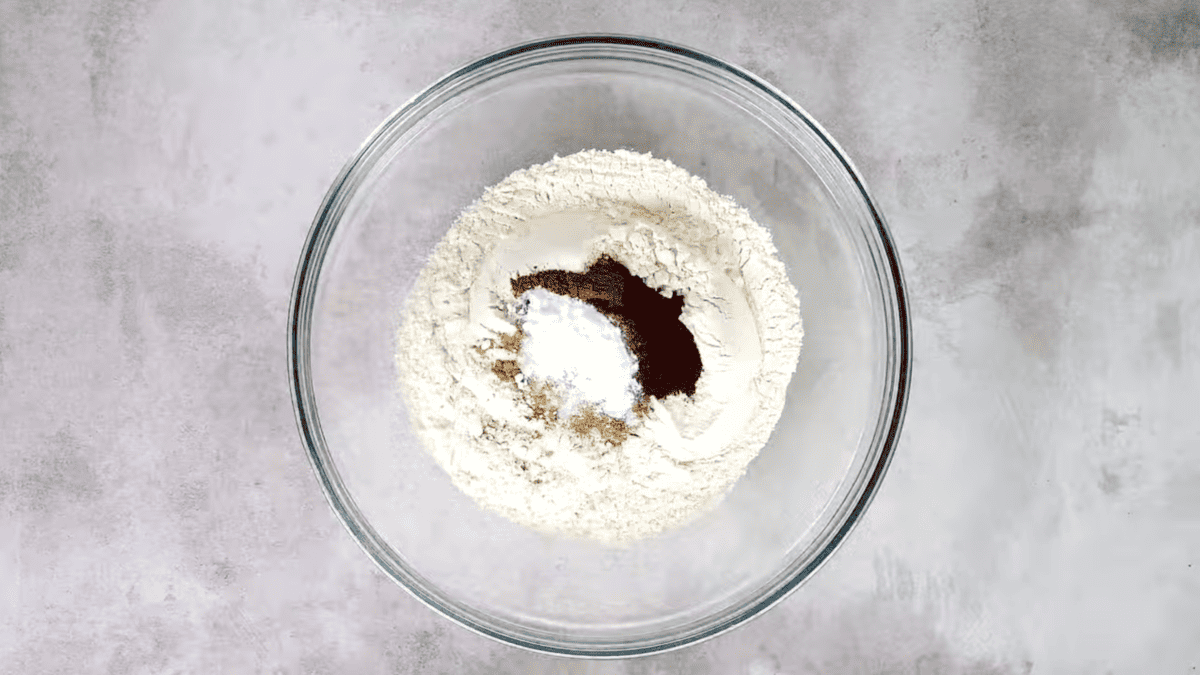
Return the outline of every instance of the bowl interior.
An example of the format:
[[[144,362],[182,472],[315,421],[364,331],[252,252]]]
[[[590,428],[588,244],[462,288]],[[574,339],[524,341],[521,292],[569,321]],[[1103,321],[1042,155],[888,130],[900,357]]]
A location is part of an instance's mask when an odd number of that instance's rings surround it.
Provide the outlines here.
[[[314,428],[312,456],[340,514],[382,568],[435,608],[475,629],[519,645],[570,654],[619,655],[670,648],[714,634],[769,606],[818,566],[860,511],[890,452],[889,428],[897,414],[898,301],[903,294],[893,281],[877,215],[833,147],[811,126],[754,82],[692,55],[639,45],[581,43],[527,50],[461,71],[425,93],[378,131],[331,197],[314,230],[306,285],[312,312],[296,326],[303,333],[300,406]],[[801,298],[806,340],[781,419],[768,444],[720,506],[680,529],[621,548],[541,534],[482,510],[453,485],[415,438],[397,387],[394,357],[401,308],[430,252],[465,207],[514,170],[590,148],[635,150],[670,160],[734,199],[771,233]]]

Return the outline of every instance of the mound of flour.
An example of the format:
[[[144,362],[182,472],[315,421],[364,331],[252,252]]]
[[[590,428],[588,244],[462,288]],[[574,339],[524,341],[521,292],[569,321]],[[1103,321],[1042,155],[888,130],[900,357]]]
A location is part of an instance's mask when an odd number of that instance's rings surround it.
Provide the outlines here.
[[[785,390],[797,364],[803,334],[798,293],[788,279],[767,230],[753,222],[746,211],[672,163],[643,154],[589,150],[518,171],[490,189],[460,216],[433,252],[405,306],[397,336],[396,361],[412,424],[427,448],[457,486],[483,506],[531,528],[616,543],[646,537],[683,523],[718,502],[764,445],[782,412]],[[601,256],[609,256],[665,296],[681,294],[685,301],[680,320],[693,335],[703,366],[694,394],[644,398],[633,415],[613,420],[597,407],[562,415],[564,384],[520,374],[522,306],[512,292],[511,279],[547,269],[582,273]]]

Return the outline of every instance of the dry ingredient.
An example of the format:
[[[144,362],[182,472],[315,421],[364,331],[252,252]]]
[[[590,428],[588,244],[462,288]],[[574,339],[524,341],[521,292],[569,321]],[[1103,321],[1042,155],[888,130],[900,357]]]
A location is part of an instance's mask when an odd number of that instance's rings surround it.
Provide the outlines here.
[[[597,310],[583,301],[536,287],[522,294],[518,312],[524,337],[514,380],[517,376],[555,382],[563,402],[558,415],[570,416],[586,404],[590,404],[609,417],[623,420],[629,416],[641,390],[635,381],[638,363],[628,348],[619,328]]]
[[[676,393],[692,395],[702,369],[701,358],[692,335],[680,319],[685,299],[678,293],[665,297],[629,272],[627,268],[607,255],[601,255],[583,274],[560,270],[544,271],[516,277],[511,283],[514,294],[529,288],[544,288],[562,296],[574,298],[588,303],[619,326],[625,341],[637,360],[636,381],[644,395],[663,398]]]
[[[492,188],[464,212],[435,249],[405,307],[397,337],[396,360],[413,427],[455,484],[480,504],[530,528],[617,543],[649,536],[683,523],[719,502],[766,442],[782,411],[786,387],[796,367],[802,336],[799,300],[767,232],[742,209],[672,163],[644,154],[588,150],[516,172]]]

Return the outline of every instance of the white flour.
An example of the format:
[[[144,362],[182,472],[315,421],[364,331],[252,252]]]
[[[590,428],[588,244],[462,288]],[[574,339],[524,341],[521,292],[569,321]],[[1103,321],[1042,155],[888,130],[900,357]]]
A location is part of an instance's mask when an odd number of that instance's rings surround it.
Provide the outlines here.
[[[766,442],[782,411],[786,387],[795,369],[802,340],[799,300],[767,231],[732,201],[709,190],[704,182],[667,161],[625,151],[585,151],[511,174],[466,210],[434,250],[405,307],[397,340],[396,360],[413,427],[456,485],[482,505],[528,527],[613,542],[635,540],[683,523],[718,502]],[[694,395],[649,399],[649,407],[615,435],[593,424],[575,424],[554,411],[566,403],[553,383],[504,370],[497,364],[521,362],[518,304],[509,282],[513,277],[542,270],[583,271],[604,253],[665,295],[684,295],[681,320],[695,338],[703,367]]]

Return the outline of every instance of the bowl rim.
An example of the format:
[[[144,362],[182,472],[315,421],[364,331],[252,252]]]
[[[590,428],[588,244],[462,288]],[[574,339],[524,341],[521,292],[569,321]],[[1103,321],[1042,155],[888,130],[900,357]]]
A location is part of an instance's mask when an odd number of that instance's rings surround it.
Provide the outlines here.
[[[307,233],[294,278],[289,307],[287,349],[290,388],[297,428],[314,472],[329,503],[354,540],[387,576],[432,610],[471,631],[509,645],[555,656],[595,658],[624,658],[666,652],[702,642],[733,629],[779,603],[813,575],[841,545],[870,505],[894,456],[910,395],[912,338],[906,286],[896,247],[882,214],[868,190],[863,177],[836,141],[803,109],[775,86],[739,67],[700,51],[655,38],[607,33],[587,33],[537,39],[504,48],[451,71],[413,96],[377,126],[342,168],[327,191]],[[874,223],[873,233],[883,254],[890,288],[884,288],[885,299],[894,303],[894,344],[898,346],[892,377],[885,377],[885,390],[894,379],[891,406],[883,406],[879,416],[888,418],[876,461],[865,466],[870,472],[847,514],[817,554],[776,588],[699,633],[640,646],[595,648],[558,646],[519,637],[449,608],[422,588],[419,575],[413,570],[395,570],[383,554],[387,547],[358,511],[329,454],[321,428],[312,386],[309,336],[301,327],[310,326],[317,282],[328,245],[349,199],[360,185],[363,172],[370,170],[386,147],[379,147],[387,132],[409,117],[420,105],[463,78],[487,66],[520,56],[555,48],[594,46],[633,47],[668,54],[715,68],[758,90],[813,132],[827,146],[867,208]]]

